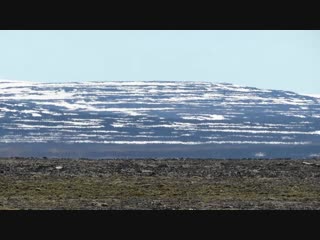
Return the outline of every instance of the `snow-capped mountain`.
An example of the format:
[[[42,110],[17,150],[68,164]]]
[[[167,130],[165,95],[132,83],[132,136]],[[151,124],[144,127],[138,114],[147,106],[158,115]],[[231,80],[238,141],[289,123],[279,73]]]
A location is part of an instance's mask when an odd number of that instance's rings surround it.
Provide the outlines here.
[[[38,156],[95,157],[142,157],[146,156],[161,157],[252,157],[256,156],[277,157],[305,157],[320,154],[320,99],[291,92],[275,90],[266,90],[223,83],[154,81],[142,82],[92,82],[70,83],[44,83],[0,80],[0,155],[10,156],[23,155]]]

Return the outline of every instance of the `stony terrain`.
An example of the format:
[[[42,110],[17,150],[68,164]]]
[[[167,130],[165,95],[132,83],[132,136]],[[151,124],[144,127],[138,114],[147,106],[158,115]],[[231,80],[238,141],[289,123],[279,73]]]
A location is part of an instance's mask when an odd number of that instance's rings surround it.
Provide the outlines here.
[[[13,158],[0,160],[0,210],[29,209],[139,209],[205,210],[226,209],[230,210],[237,209],[320,209],[320,160],[315,159],[305,160],[208,160],[192,159],[108,160],[34,159]]]

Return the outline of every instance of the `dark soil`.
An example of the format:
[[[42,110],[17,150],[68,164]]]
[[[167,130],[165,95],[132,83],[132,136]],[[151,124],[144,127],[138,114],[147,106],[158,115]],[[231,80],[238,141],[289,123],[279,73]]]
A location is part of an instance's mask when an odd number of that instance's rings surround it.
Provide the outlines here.
[[[320,209],[320,160],[202,160],[198,159],[188,160],[184,159],[158,160],[79,160],[61,159],[57,160],[43,159],[0,159],[0,210],[18,209],[170,209],[174,210],[221,209]]]

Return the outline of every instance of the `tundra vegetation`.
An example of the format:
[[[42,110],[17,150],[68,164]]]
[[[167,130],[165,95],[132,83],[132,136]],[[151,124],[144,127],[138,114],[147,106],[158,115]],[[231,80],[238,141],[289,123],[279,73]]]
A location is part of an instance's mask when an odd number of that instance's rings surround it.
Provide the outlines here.
[[[43,159],[9,158],[0,160],[0,210],[36,209],[93,209],[121,209],[170,209],[175,210],[212,209],[320,209],[320,159],[298,160],[280,159],[276,160],[248,159],[231,160],[177,159],[92,160],[84,159]]]

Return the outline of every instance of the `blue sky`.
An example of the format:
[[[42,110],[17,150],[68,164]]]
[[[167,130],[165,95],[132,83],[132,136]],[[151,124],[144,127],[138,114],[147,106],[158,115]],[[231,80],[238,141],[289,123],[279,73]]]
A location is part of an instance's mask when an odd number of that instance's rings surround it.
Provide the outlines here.
[[[241,31],[174,31],[75,31],[10,31],[0,30],[0,79],[25,80],[51,82],[78,81],[155,80],[175,80],[225,82],[262,88],[290,90],[302,93],[320,93],[320,31]]]

